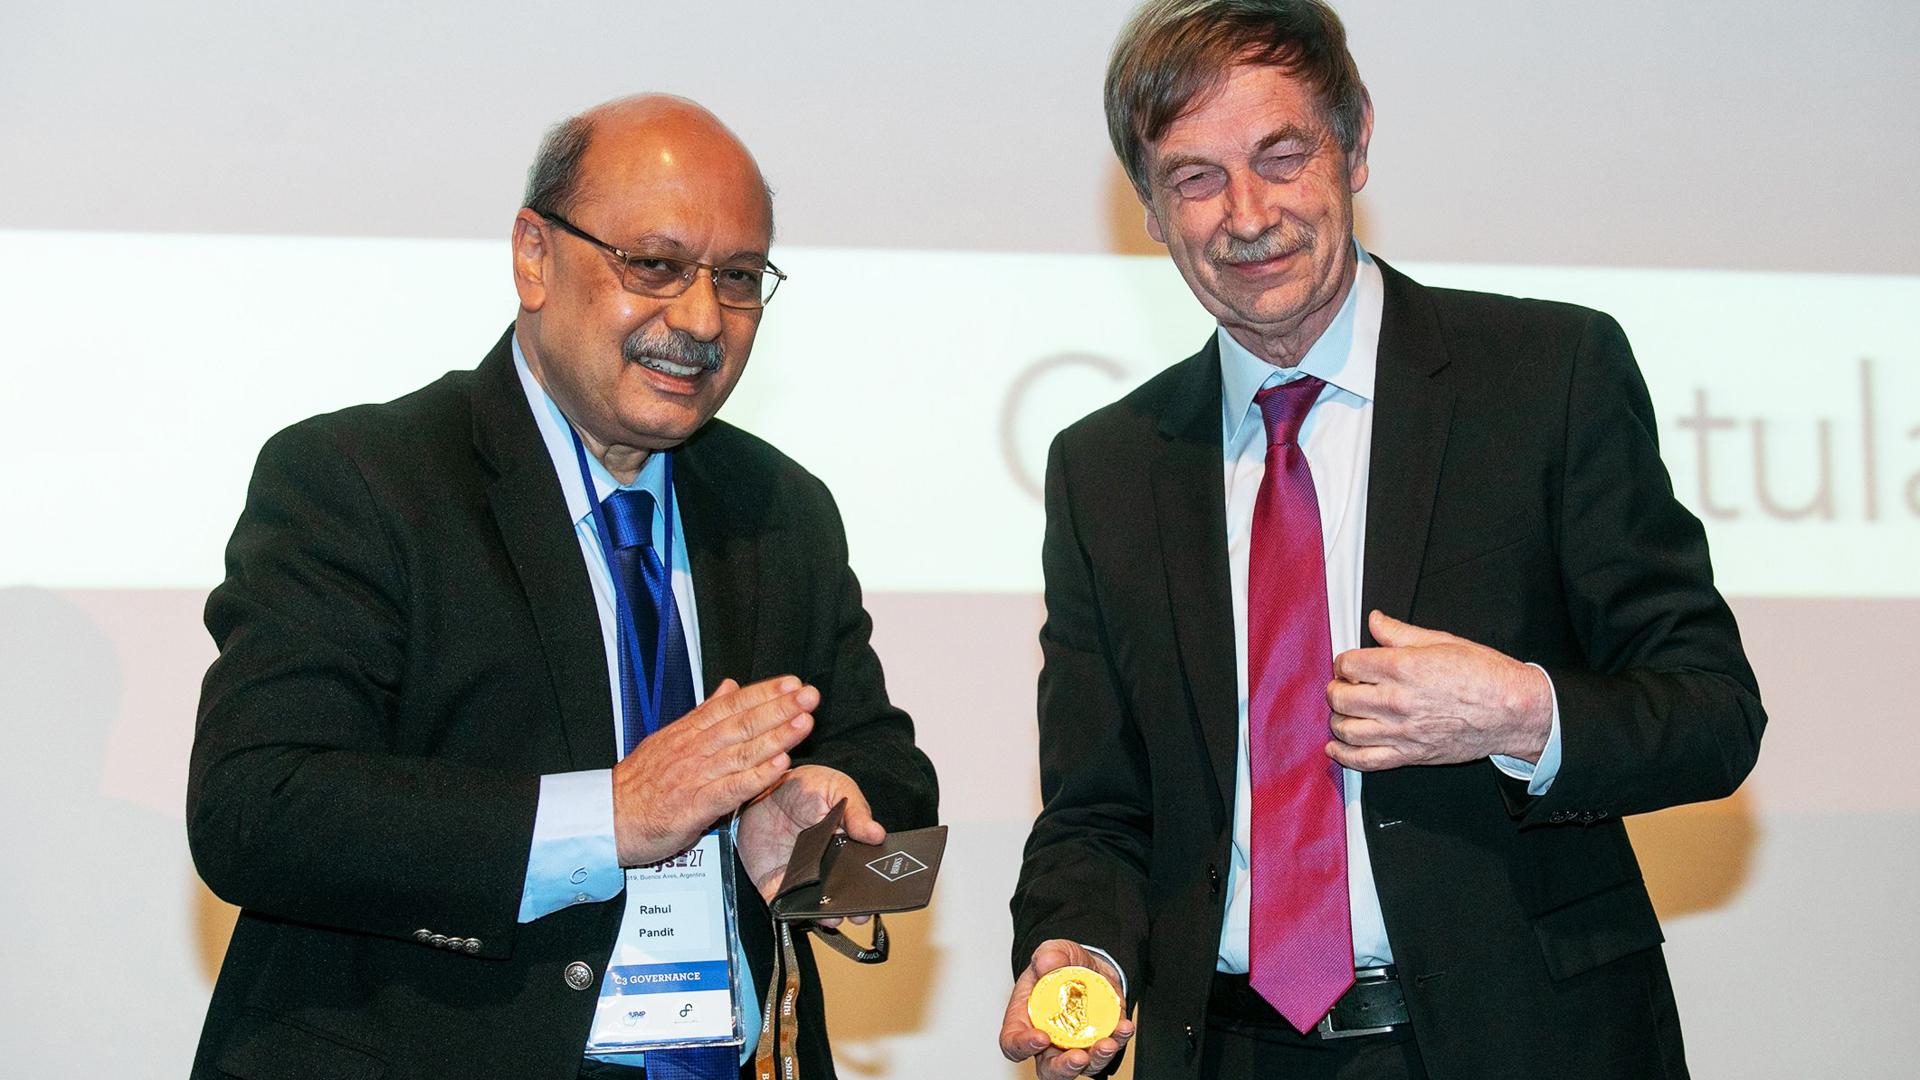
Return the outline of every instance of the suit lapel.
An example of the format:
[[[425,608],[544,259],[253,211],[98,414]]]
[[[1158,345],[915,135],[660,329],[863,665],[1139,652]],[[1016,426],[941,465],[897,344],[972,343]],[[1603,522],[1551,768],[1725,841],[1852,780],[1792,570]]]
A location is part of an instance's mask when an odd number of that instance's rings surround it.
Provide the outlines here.
[[[574,769],[608,768],[616,758],[612,706],[603,641],[590,583],[557,476],[513,366],[509,330],[475,372],[473,395],[474,444],[496,475],[487,496],[505,548],[524,591],[545,660],[566,745]]]
[[[1362,596],[1362,644],[1376,644],[1364,624],[1365,613],[1377,609],[1402,620],[1410,617],[1424,553],[1454,404],[1454,393],[1446,372],[1448,357],[1436,315],[1425,289],[1380,261],[1385,291],[1383,317],[1379,340],[1369,477]]]
[[[726,483],[724,463],[715,460],[716,446],[710,430],[701,432],[674,453],[675,492],[681,513],[697,600],[704,686],[709,693],[722,678],[731,677],[744,683],[754,677],[761,549],[743,522],[754,520],[747,507],[738,506]]]
[[[1222,394],[1217,342],[1211,338],[1204,350],[1183,362],[1182,376],[1156,425],[1163,440],[1152,464],[1154,509],[1173,619],[1176,646],[1225,807],[1232,807],[1238,747],[1234,626],[1225,526],[1224,468],[1220,416]]]

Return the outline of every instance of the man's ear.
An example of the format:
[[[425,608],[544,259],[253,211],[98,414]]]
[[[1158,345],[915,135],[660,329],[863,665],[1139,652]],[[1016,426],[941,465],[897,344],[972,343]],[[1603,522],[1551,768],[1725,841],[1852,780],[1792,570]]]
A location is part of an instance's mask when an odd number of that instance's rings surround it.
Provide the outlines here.
[[[1145,212],[1145,229],[1150,238],[1159,243],[1165,244],[1166,240],[1164,230],[1153,207],[1143,200],[1143,208]]]
[[[544,307],[551,264],[552,249],[548,242],[551,236],[546,222],[530,209],[522,208],[514,218],[511,240],[514,283],[522,310],[537,311]]]
[[[1370,96],[1363,92],[1363,109],[1361,126],[1353,150],[1347,155],[1350,189],[1353,194],[1358,194],[1366,184],[1369,174],[1369,169],[1367,156],[1374,116]]]

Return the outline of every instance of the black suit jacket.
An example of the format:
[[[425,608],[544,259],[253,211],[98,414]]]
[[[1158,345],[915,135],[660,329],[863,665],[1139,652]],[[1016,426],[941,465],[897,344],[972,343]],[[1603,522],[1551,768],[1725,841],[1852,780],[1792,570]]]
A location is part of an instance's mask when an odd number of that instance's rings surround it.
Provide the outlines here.
[[[612,767],[616,754],[603,644],[587,574],[550,456],[541,440],[503,338],[476,371],[453,373],[401,400],[310,419],[277,435],[264,447],[206,619],[221,652],[205,681],[191,768],[186,819],[197,868],[216,894],[242,908],[212,999],[194,1077],[575,1077],[622,901],[578,905],[523,925],[516,921],[542,774]],[[821,690],[815,730],[792,756],[851,774],[889,828],[926,826],[935,820],[936,783],[906,715],[889,705],[837,512],[823,484],[761,441],[715,420],[677,450],[676,484],[699,607],[704,684],[796,674]],[[736,866],[744,943],[763,994],[773,955],[769,918],[758,894]],[[809,978],[800,1051],[808,1077],[832,1076],[816,979]],[[563,973],[575,961],[592,967],[592,986],[572,990]],[[417,941],[419,930],[456,939],[458,950]]]
[[[1376,885],[1421,1052],[1434,1080],[1685,1075],[1677,1018],[1658,945],[1663,939],[1620,816],[1729,794],[1753,765],[1765,717],[1729,611],[1713,587],[1702,527],[1676,502],[1657,451],[1654,413],[1623,333],[1606,315],[1566,305],[1424,288],[1382,264],[1386,296],[1378,356],[1361,607],[1466,637],[1543,666],[1554,681],[1562,720],[1563,764],[1548,793],[1535,799],[1485,761],[1367,774],[1362,805]],[[1235,656],[1225,532],[1218,354],[1208,347],[1059,435],[1048,466],[1040,746],[1043,798],[1013,903],[1016,971],[1043,939],[1060,936],[1105,948],[1123,965],[1140,1012],[1139,1076],[1194,1076],[1226,898],[1237,734]]]

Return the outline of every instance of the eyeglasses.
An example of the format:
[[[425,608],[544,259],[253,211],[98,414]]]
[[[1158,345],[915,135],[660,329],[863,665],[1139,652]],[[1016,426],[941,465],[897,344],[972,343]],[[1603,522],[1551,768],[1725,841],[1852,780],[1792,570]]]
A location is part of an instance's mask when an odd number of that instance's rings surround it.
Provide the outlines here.
[[[677,298],[691,287],[701,269],[708,271],[719,305],[735,309],[756,310],[768,303],[787,275],[769,262],[763,265],[720,266],[667,256],[635,253],[617,248],[588,233],[555,213],[543,213],[543,217],[570,233],[600,248],[612,256],[623,288],[632,293],[663,299]]]

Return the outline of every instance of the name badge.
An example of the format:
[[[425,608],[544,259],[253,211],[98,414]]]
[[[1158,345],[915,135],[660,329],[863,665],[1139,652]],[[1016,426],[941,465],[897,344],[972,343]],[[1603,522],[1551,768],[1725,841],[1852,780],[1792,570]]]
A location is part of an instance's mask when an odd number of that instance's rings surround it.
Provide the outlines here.
[[[589,1055],[627,1054],[674,1047],[743,1044],[744,1032],[735,957],[738,942],[731,830],[716,830],[705,835],[694,847],[653,865],[629,869],[626,873],[625,906],[619,934],[603,979],[595,1018],[586,1049]]]

